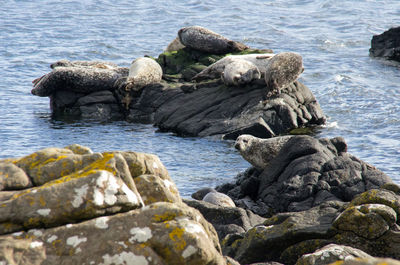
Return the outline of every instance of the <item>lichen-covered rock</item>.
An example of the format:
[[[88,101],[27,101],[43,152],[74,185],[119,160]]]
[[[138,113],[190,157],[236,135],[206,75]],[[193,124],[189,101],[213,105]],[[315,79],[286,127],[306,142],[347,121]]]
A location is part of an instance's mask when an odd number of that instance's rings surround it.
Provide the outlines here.
[[[100,217],[77,224],[72,224],[49,229],[38,229],[11,234],[16,242],[29,240],[35,246],[42,247],[45,251],[45,260],[40,264],[171,264],[226,264],[226,260],[222,256],[215,231],[211,225],[204,220],[198,211],[183,204],[156,203],[147,207],[116,215]]]
[[[34,187],[0,192],[0,234],[8,234],[0,236],[0,263],[11,264],[191,264],[226,264],[239,265],[234,259],[222,255],[216,231],[211,224],[206,221],[198,211],[183,204],[178,191],[166,169],[157,156],[149,154],[117,151],[113,152],[94,153],[89,148],[78,145],[71,145],[64,148],[47,148],[21,158],[0,160],[0,165],[11,166],[18,179],[21,172],[33,179]],[[2,184],[5,178],[13,179],[13,175],[1,174]],[[143,207],[142,197],[147,205]]]
[[[139,191],[145,205],[151,204],[157,202],[162,202],[160,201],[168,202],[177,203],[182,201],[177,188],[175,184],[171,180],[167,179],[162,179],[161,177],[154,175],[140,175],[134,179],[135,185]]]
[[[26,238],[16,239],[12,236],[2,236],[0,239],[0,264],[15,265],[25,264],[30,265],[41,265],[45,261],[46,257],[45,250],[42,244],[34,241],[30,238]]]
[[[400,261],[388,258],[356,258],[354,259],[349,259],[342,261],[338,261],[331,264],[333,265],[400,265]]]
[[[268,219],[261,225],[252,228],[245,233],[242,237],[232,242],[223,242],[222,246],[226,254],[233,257],[241,263],[247,263],[267,261],[281,261],[281,254],[289,247],[300,241],[318,238],[326,238],[330,235],[329,229],[333,220],[335,219],[341,206],[339,203],[331,203],[329,204],[324,204],[306,211],[302,212],[278,214],[273,217]],[[286,260],[285,264],[291,264]]]
[[[348,246],[338,245],[334,244],[330,244],[318,250],[313,253],[303,255],[296,263],[296,265],[321,265],[330,264],[337,261],[343,261],[358,258],[368,259],[372,259],[373,257],[362,251]]]
[[[58,179],[41,186],[25,190],[12,196],[9,200],[1,202],[0,213],[0,234],[10,233],[21,229],[26,229],[42,227],[50,227],[92,218],[103,215],[126,211],[137,208],[142,207],[142,202],[140,196],[135,189],[133,192],[121,179],[116,177],[108,171],[104,170],[91,170],[86,172],[82,171]],[[10,222],[13,226],[9,227]]]
[[[31,180],[30,179],[24,171],[12,163],[10,162],[1,162],[0,160],[0,190],[15,190],[19,189],[28,188],[32,186]]]

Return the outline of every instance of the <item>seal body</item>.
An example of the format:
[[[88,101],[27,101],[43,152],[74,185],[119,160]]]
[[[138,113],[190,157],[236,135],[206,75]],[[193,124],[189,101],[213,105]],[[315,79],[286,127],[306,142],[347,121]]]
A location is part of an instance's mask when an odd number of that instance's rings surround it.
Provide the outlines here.
[[[267,53],[265,54],[258,54],[236,55],[230,55],[223,58],[212,64],[193,77],[193,80],[199,81],[207,79],[212,79],[219,78],[224,71],[226,66],[238,60],[243,60],[247,61],[251,63],[257,67],[261,74],[265,73],[269,60],[275,55],[271,53]]]
[[[304,70],[302,60],[302,58],[299,54],[290,52],[284,52],[274,56],[269,62],[266,70],[264,76],[265,82],[268,88],[274,93],[280,93],[280,90],[288,86],[295,81]]]
[[[235,144],[235,148],[239,151],[243,158],[255,167],[259,169],[265,169],[269,165],[271,160],[278,154],[281,149],[293,136],[284,136],[265,139],[258,138],[251,135],[240,135],[236,140]]]
[[[232,199],[228,196],[222,193],[218,192],[210,192],[204,196],[203,201],[208,202],[215,205],[225,207],[236,207],[236,206]]]
[[[253,80],[260,79],[261,75],[259,70],[257,66],[250,62],[242,59],[237,59],[227,65],[222,73],[221,78],[226,85],[231,86],[238,86],[247,84],[252,82]]]
[[[241,43],[234,41],[228,39],[223,36],[205,28],[200,26],[192,26],[188,27],[185,27],[179,30],[178,34],[180,41],[184,46],[197,50],[213,54],[225,54],[231,52],[240,51],[244,50],[248,48],[247,46]]]
[[[146,57],[140,57],[142,58],[135,59],[132,63],[130,67],[127,81],[129,86],[128,88],[133,88],[133,90],[139,90],[145,86],[153,83],[157,83],[161,81],[162,77],[162,69],[160,65],[154,60],[150,58]]]

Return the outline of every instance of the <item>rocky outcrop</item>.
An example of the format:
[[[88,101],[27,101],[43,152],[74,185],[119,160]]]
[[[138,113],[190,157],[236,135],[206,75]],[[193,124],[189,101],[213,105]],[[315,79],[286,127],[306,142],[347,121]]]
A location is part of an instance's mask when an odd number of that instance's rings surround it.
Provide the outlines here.
[[[395,259],[400,259],[400,251],[398,243],[400,239],[399,222],[397,218],[400,195],[394,192],[381,187],[381,189],[373,189],[356,196],[349,204],[337,201],[326,202],[305,211],[297,212],[280,213],[268,219],[261,225],[254,227],[240,236],[236,234],[232,241],[227,236],[222,243],[224,253],[233,257],[241,263],[247,263],[267,261],[275,261],[287,264],[314,264],[328,264],[336,260],[344,260],[347,255],[365,258],[369,256],[359,254],[360,250],[371,256],[388,257]],[[321,248],[332,243],[339,245],[350,246],[357,249],[350,252],[342,247],[338,250],[335,246],[333,253],[331,247]],[[321,258],[326,260],[322,262]]]
[[[311,91],[303,83],[284,80],[286,75],[274,72],[281,80],[275,80],[271,83],[287,84],[277,93],[270,93],[270,89],[263,79],[257,79],[247,84],[236,86],[226,86],[219,75],[198,82],[191,79],[198,73],[228,54],[209,53],[186,47],[160,54],[156,60],[163,70],[163,80],[154,84],[140,85],[140,89],[132,85],[132,80],[128,76],[128,68],[119,67],[111,63],[89,62],[78,61],[74,62],[63,60],[52,64],[53,71],[35,80],[32,94],[50,98],[50,106],[53,114],[57,116],[71,116],[106,120],[113,119],[124,119],[132,122],[149,123],[155,124],[160,130],[173,132],[182,136],[221,136],[227,139],[235,139],[239,135],[245,133],[265,138],[289,132],[297,128],[319,125],[325,123],[325,116]],[[251,54],[255,55],[268,53],[270,57],[272,50],[257,50],[248,48],[233,54],[240,55]]]
[[[234,199],[236,205],[249,209],[262,216],[268,217],[275,213],[307,210],[327,201],[349,202],[357,195],[371,189],[378,188],[384,184],[392,183],[391,179],[381,171],[346,152],[347,146],[343,138],[319,139],[308,136],[293,136],[282,146],[280,150],[273,158],[269,158],[268,166],[263,169],[250,168],[243,173],[238,175],[236,182],[222,185],[216,189],[227,194]],[[264,154],[260,151],[253,150],[251,155]],[[261,148],[263,144],[255,147]]]
[[[237,264],[233,259],[223,257],[216,231],[197,210],[184,204],[175,185],[158,157],[154,155],[132,152],[112,152],[94,153],[88,148],[77,145],[73,145],[63,148],[47,148],[24,157],[0,160],[0,179],[2,184],[0,194],[0,263],[9,264],[171,264]]]
[[[400,27],[395,27],[397,28],[392,28],[379,35],[374,35],[371,41],[371,45],[370,52],[371,55],[377,57],[382,57],[389,60],[400,61]]]

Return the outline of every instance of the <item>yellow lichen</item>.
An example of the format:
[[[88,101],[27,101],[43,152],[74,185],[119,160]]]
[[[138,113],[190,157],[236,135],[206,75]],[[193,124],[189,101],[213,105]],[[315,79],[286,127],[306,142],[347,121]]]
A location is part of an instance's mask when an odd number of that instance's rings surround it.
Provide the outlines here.
[[[184,239],[183,240],[183,235],[185,230],[182,228],[176,227],[176,228],[172,230],[169,234],[169,238],[174,242],[174,245],[173,245],[176,250],[182,251],[186,247],[186,243]]]

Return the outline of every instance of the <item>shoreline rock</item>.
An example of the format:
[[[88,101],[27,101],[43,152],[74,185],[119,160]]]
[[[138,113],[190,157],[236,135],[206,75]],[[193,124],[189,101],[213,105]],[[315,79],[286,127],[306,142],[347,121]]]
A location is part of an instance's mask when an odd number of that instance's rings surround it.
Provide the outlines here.
[[[371,41],[370,55],[376,57],[381,57],[388,60],[392,60],[400,62],[400,27],[394,27],[396,28],[391,28],[383,33],[378,35],[374,35]]]
[[[267,59],[259,59],[260,63],[268,64],[268,58],[272,56],[270,50],[246,49],[226,54],[210,53],[185,47],[176,51],[164,52],[155,59],[162,69],[163,73],[162,80],[154,84],[148,83],[140,84],[140,89],[135,86],[128,75],[129,69],[105,62],[61,61],[52,64],[53,71],[33,81],[32,95],[50,98],[50,107],[54,117],[67,117],[109,120],[115,119],[141,123],[152,123],[162,131],[173,132],[180,136],[194,136],[203,137],[210,136],[234,139],[241,134],[251,134],[258,137],[267,138],[288,133],[294,129],[325,124],[326,118],[316,99],[308,87],[296,80],[299,74],[290,67],[283,68],[287,72],[280,74],[275,69],[283,63],[290,64],[293,60],[281,60],[270,67],[274,69],[272,86],[268,86],[262,78],[237,86],[228,86],[221,80],[220,75],[196,82],[191,79],[208,66],[229,55],[259,55],[268,54]],[[144,81],[160,79],[141,77]],[[297,55],[296,62],[301,64],[301,56]],[[264,71],[272,71],[267,65],[263,66]],[[279,84],[279,91],[273,87]],[[203,42],[208,40],[201,35]],[[283,81],[287,77],[292,79]],[[256,56],[252,60],[258,60]]]

